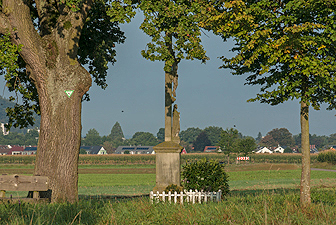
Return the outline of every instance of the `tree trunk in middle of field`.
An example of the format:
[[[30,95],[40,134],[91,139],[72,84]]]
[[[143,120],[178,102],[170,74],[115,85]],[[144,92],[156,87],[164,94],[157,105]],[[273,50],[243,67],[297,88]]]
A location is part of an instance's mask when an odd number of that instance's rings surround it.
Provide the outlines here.
[[[11,43],[22,47],[19,53],[26,64],[27,78],[35,85],[38,95],[41,116],[40,133],[34,175],[49,176],[49,186],[52,192],[51,197],[52,202],[68,201],[73,202],[78,199],[78,161],[81,136],[81,103],[82,97],[89,89],[92,82],[90,74],[80,64],[77,57],[80,35],[93,1],[82,1],[81,10],[65,11],[59,15],[54,15],[53,9],[48,9],[47,1],[40,1],[36,4],[41,19],[39,23],[41,28],[38,32],[34,26],[29,5],[22,0],[3,0],[2,3],[9,13],[3,21],[11,33]],[[73,91],[72,95],[68,94],[64,91]]]
[[[301,138],[302,160],[302,171],[301,175],[300,192],[300,200],[301,206],[305,206],[310,204],[311,202],[310,189],[310,157],[309,136],[309,107],[306,103],[302,102],[301,103],[300,121],[301,123]]]
[[[83,94],[87,91],[91,84],[91,77],[85,69],[79,64],[73,66],[65,66],[66,70],[60,70],[52,71],[45,84],[38,89],[40,102],[44,102],[41,105],[41,132],[39,138],[38,148],[35,167],[35,175],[49,176],[49,186],[52,191],[51,201],[66,201],[73,202],[78,200],[78,162],[81,134],[81,101]],[[70,90],[74,91],[70,97],[64,92]]]

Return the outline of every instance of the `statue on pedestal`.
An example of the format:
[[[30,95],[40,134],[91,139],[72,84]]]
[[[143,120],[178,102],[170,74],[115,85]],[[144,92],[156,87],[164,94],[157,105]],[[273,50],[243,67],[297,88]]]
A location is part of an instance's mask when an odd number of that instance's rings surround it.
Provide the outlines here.
[[[179,133],[180,131],[180,114],[177,110],[177,104],[175,104],[174,107],[173,111],[172,128],[172,141],[173,141],[178,144],[180,143]]]

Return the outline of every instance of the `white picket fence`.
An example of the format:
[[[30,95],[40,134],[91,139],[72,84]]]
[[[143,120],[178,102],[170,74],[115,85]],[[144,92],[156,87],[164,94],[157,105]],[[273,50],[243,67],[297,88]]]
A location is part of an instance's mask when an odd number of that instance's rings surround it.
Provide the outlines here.
[[[182,204],[185,202],[194,204],[198,202],[198,203],[212,201],[217,202],[221,201],[221,199],[222,191],[220,190],[217,192],[204,192],[202,191],[200,192],[196,190],[194,191],[190,190],[189,192],[185,190],[184,192],[180,192],[180,193],[176,192],[172,193],[170,191],[167,193],[163,191],[162,193],[156,192],[155,194],[152,190],[150,193],[150,199],[153,204],[154,200],[157,202],[161,201],[164,202],[168,201],[170,204],[173,200],[174,203],[178,203]]]

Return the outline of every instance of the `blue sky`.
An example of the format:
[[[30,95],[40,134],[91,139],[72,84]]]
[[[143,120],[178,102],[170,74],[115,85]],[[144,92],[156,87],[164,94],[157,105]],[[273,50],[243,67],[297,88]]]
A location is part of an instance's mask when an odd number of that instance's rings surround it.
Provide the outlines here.
[[[179,66],[179,85],[177,91],[177,102],[181,118],[181,131],[191,127],[204,128],[210,126],[217,126],[225,128],[236,127],[242,134],[256,137],[259,131],[264,135],[272,129],[285,127],[294,134],[300,133],[299,104],[297,100],[289,101],[277,106],[272,106],[256,102],[247,104],[246,100],[255,96],[261,87],[244,85],[245,76],[233,76],[228,69],[217,69],[221,64],[220,56],[233,54],[229,52],[233,43],[224,43],[221,38],[208,34],[208,37],[204,35],[202,40],[210,60],[206,64],[202,64],[198,61],[182,61]],[[140,51],[144,49],[149,39],[139,28],[143,16],[138,14],[131,23],[122,26],[127,38],[125,44],[117,46],[117,63],[109,68],[107,81],[109,85],[105,91],[94,85],[90,88],[91,101],[83,103],[82,119],[84,136],[90,128],[94,128],[102,135],[107,135],[116,121],[120,123],[125,135],[129,137],[138,131],[152,132],[155,136],[160,127],[164,127],[164,74],[162,62],[152,62],[142,58]],[[310,122],[310,134],[329,135],[336,132],[335,128],[336,112],[327,110],[323,107],[319,112],[311,109]]]
[[[297,100],[286,102],[277,106],[258,103],[246,103],[248,99],[256,96],[260,88],[259,86],[244,86],[245,76],[233,76],[228,69],[218,69],[221,64],[220,56],[224,55],[229,56],[232,43],[224,43],[219,37],[210,34],[203,36],[202,40],[210,60],[206,64],[202,64],[198,61],[182,61],[179,65],[179,85],[177,89],[177,102],[181,118],[181,131],[191,127],[204,128],[210,126],[218,126],[224,128],[230,128],[234,126],[244,135],[256,137],[259,131],[264,135],[272,129],[285,127],[293,134],[300,134],[299,104]],[[127,38],[124,44],[117,46],[117,63],[109,68],[107,82],[109,86],[104,90],[93,84],[89,92],[91,97],[91,102],[83,102],[82,119],[82,136],[85,136],[89,129],[94,128],[102,135],[108,135],[117,120],[120,124],[127,139],[138,131],[152,132],[155,136],[159,129],[164,126],[164,74],[162,62],[152,62],[142,58],[140,52],[144,49],[149,39],[139,28],[142,18],[140,13],[130,23],[121,26]],[[310,134],[329,135],[336,132],[335,125],[335,111],[328,111],[324,107],[319,111],[310,110]],[[0,88],[3,89],[3,82]]]

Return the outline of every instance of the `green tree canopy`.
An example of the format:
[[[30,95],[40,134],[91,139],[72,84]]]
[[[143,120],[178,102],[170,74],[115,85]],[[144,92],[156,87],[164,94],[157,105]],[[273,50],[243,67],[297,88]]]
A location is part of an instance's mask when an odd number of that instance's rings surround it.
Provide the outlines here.
[[[133,136],[129,141],[131,145],[136,145],[136,146],[140,145],[145,146],[154,146],[160,143],[158,142],[157,138],[151,133],[147,132],[136,132]]]
[[[259,132],[256,139],[255,139],[258,144],[261,140],[263,136],[262,136],[261,132]]]
[[[68,201],[73,202],[78,200],[78,160],[81,132],[81,103],[83,99],[88,99],[87,93],[92,83],[92,79],[102,88],[106,88],[107,65],[115,63],[115,44],[123,43],[125,37],[119,26],[119,22],[128,21],[134,14],[130,0],[117,1],[99,0],[53,0],[49,1],[35,0],[0,0],[0,53],[1,57],[0,72],[5,76],[6,86],[10,92],[15,92],[10,99],[14,100],[18,95],[22,104],[15,104],[13,108],[8,108],[6,113],[9,117],[8,126],[21,127],[32,125],[34,112],[41,115],[40,135],[38,145],[38,153],[36,157],[34,174],[49,176],[49,186],[52,191],[51,201]],[[67,91],[73,91],[71,96],[66,95]],[[88,65],[86,70],[83,65]]]
[[[308,123],[309,115],[309,105],[318,110],[321,103],[325,102],[329,104],[330,109],[335,108],[335,99],[336,43],[335,14],[336,5],[335,1],[313,0],[299,0],[277,1],[270,0],[258,1],[249,1],[237,0],[226,3],[221,15],[212,18],[213,30],[222,36],[224,40],[234,36],[235,45],[232,51],[237,52],[233,58],[222,57],[223,63],[222,68],[230,68],[234,75],[248,74],[246,85],[261,85],[260,93],[254,98],[249,100],[276,105],[292,99],[299,99],[301,106],[301,143],[303,155],[302,164],[301,194],[300,199],[302,205],[310,204],[310,184],[309,127]]]
[[[109,136],[111,139],[111,140],[120,139],[124,138],[124,135],[121,127],[119,123],[120,122],[116,122],[113,127],[112,126],[111,132]]]
[[[217,146],[221,136],[221,134],[223,130],[221,127],[212,126],[208,126],[210,127],[207,127],[203,130],[207,135],[210,141],[212,146]]]
[[[196,139],[202,131],[202,129],[201,129],[197,127],[197,128],[192,127],[180,132],[180,137],[181,141],[183,141],[189,144],[192,144]]]
[[[238,142],[241,137],[240,136],[238,130],[237,130],[233,128],[228,129],[227,127],[227,129],[222,131],[221,136],[221,138],[219,142],[219,145],[224,154],[227,154],[228,156],[228,161],[229,159],[229,155],[238,151]],[[229,164],[229,161],[228,162]]]
[[[165,128],[160,128],[157,134],[157,138],[159,142],[163,142],[165,139]]]
[[[238,153],[243,154],[245,156],[246,156],[251,153],[252,153],[252,151],[256,150],[257,146],[254,138],[250,137],[245,137],[247,138],[238,139],[237,145]]]
[[[279,128],[281,129],[275,128],[266,134],[272,136],[273,139],[278,145],[283,146],[288,146],[290,147],[294,145],[295,143],[292,133],[290,133],[288,129],[284,128]]]
[[[211,145],[211,142],[209,138],[208,137],[208,136],[204,130],[203,132],[202,132],[198,135],[196,139],[193,143],[193,147],[194,147],[193,151],[203,152],[205,147]]]
[[[85,146],[95,146],[102,145],[102,139],[97,130],[93,128],[93,129],[88,130],[87,134],[86,135],[82,141],[82,145]]]
[[[267,135],[263,137],[259,143],[260,146],[269,147],[274,147],[278,145],[278,141],[277,143],[271,135]]]

